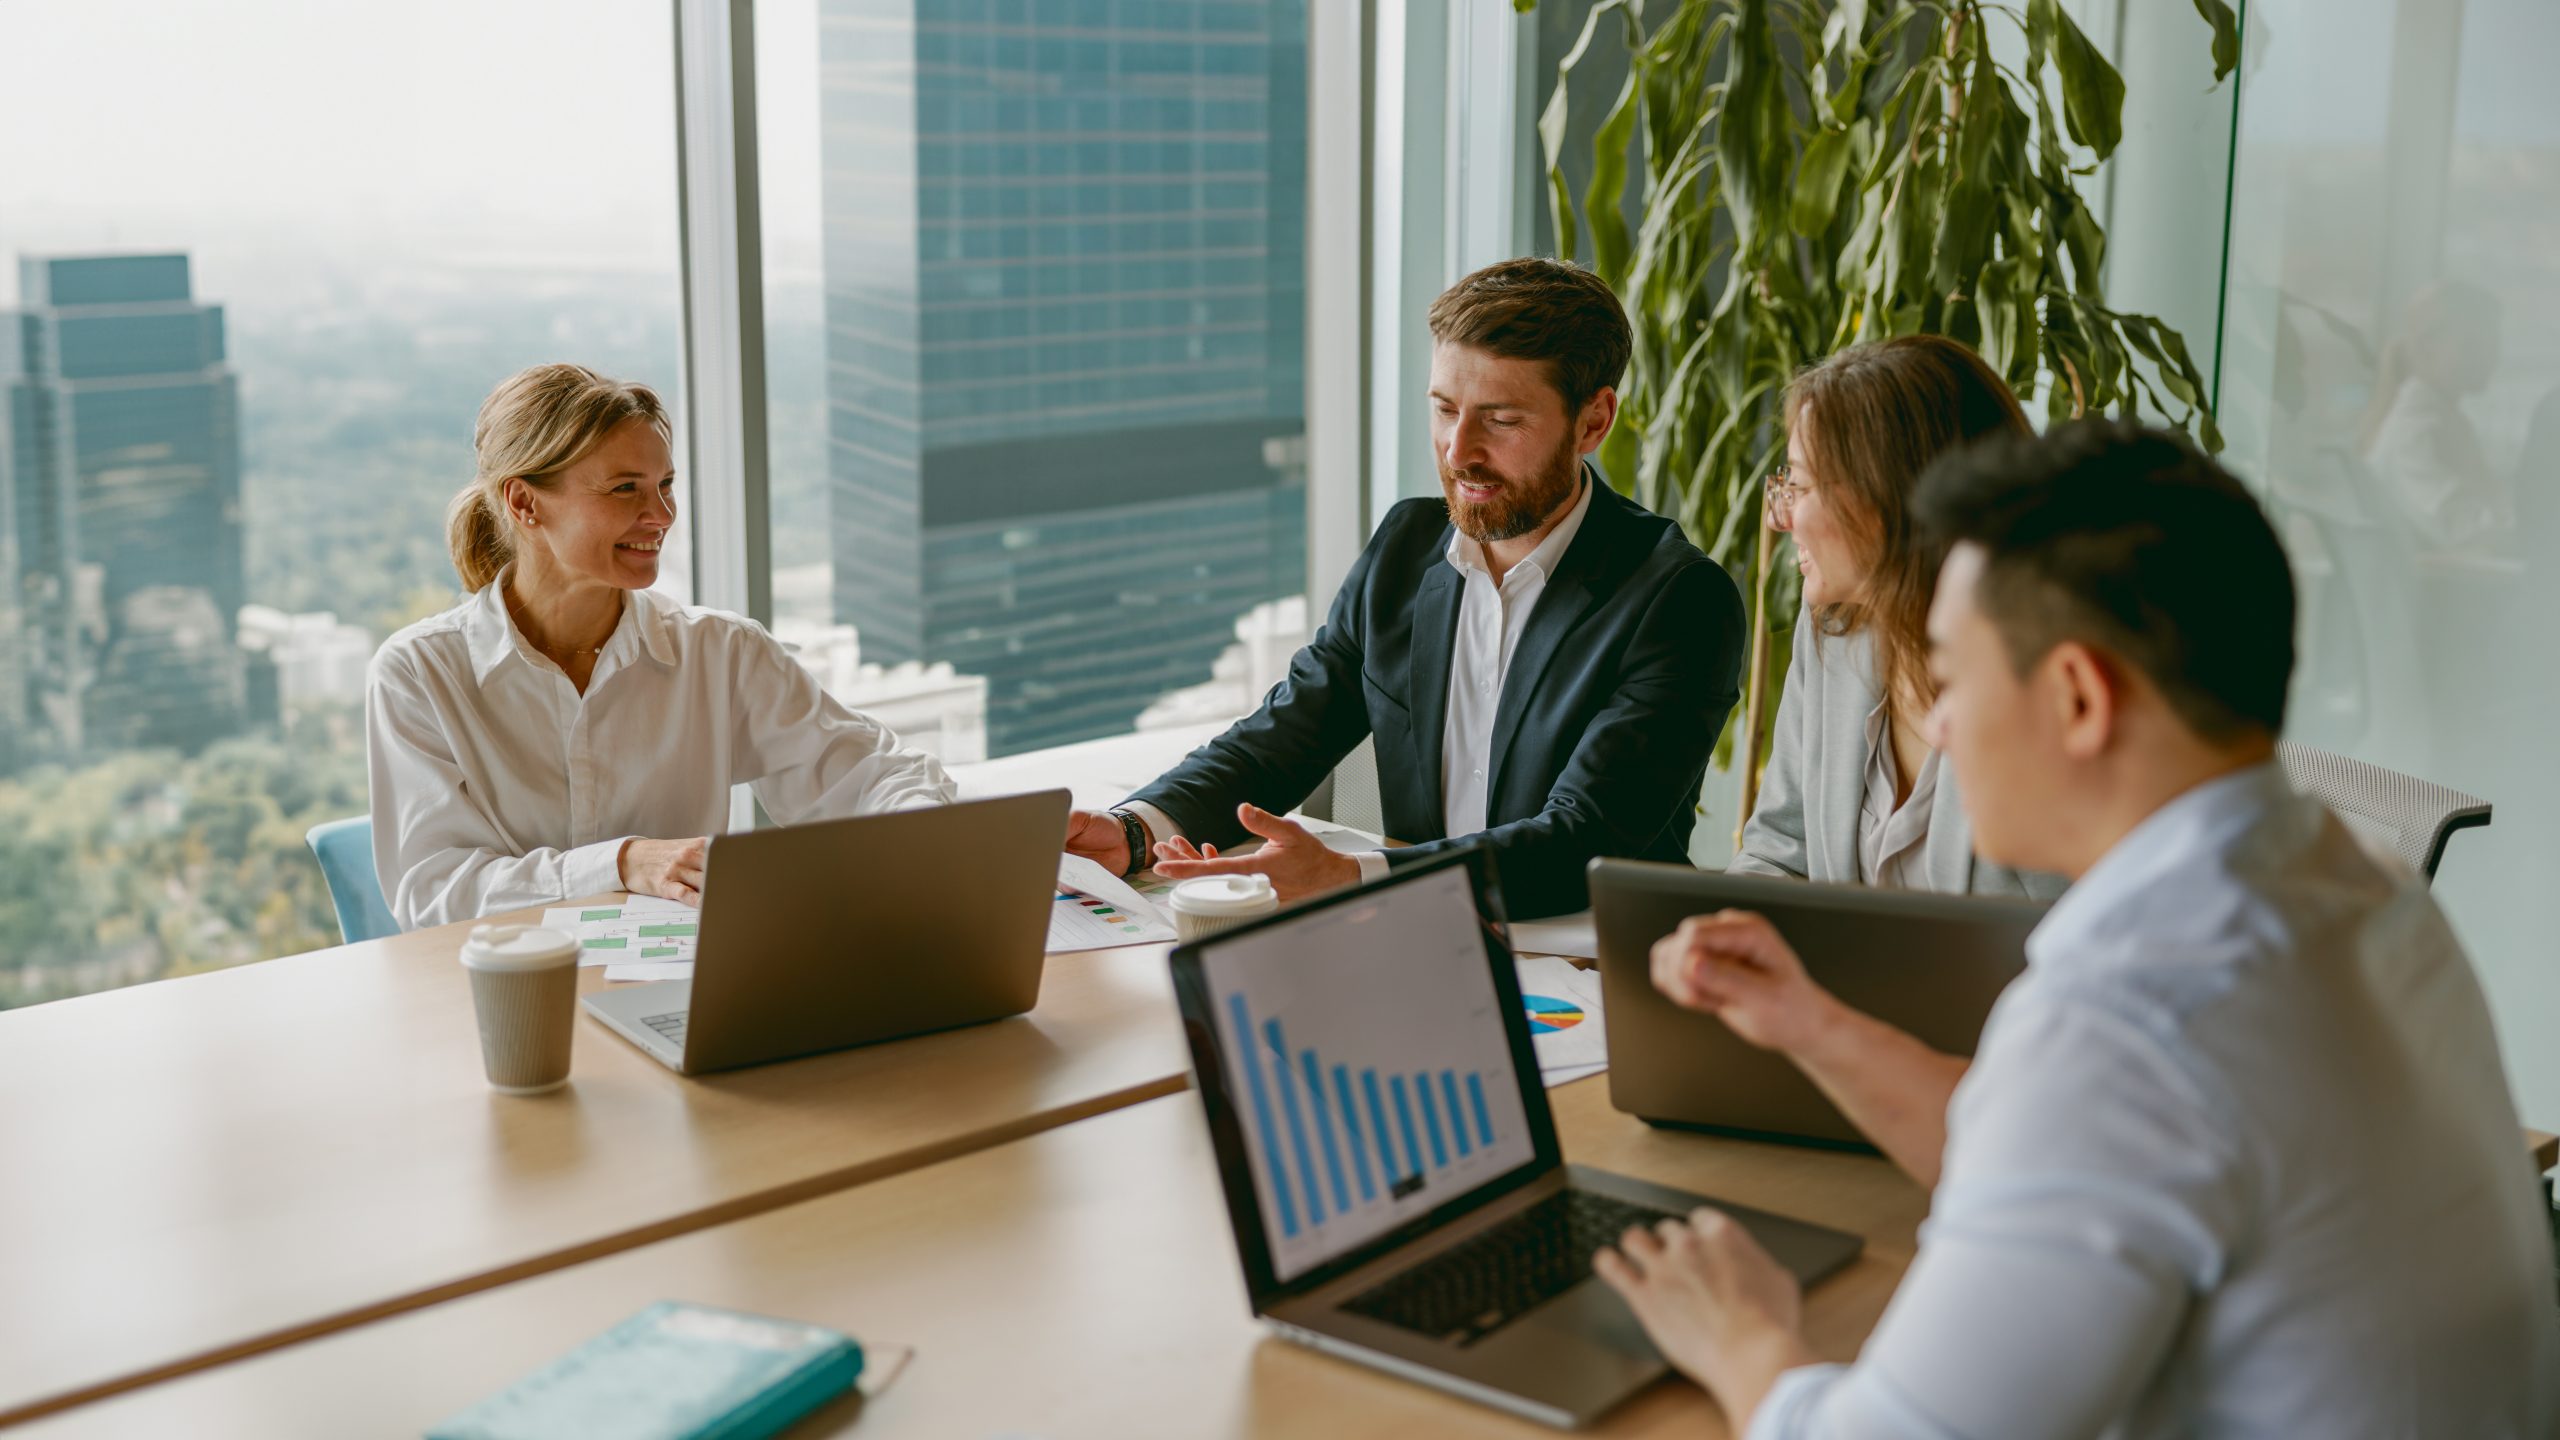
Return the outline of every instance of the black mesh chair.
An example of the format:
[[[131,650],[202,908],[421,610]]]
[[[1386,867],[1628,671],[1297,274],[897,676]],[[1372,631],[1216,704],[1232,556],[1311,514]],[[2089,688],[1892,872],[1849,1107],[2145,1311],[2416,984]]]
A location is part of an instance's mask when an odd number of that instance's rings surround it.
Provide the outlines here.
[[[2450,835],[2459,830],[2489,826],[2493,806],[2477,797],[2307,745],[2284,741],[2278,745],[2279,760],[2295,788],[2324,802],[2368,842],[2399,856],[2432,883]]]

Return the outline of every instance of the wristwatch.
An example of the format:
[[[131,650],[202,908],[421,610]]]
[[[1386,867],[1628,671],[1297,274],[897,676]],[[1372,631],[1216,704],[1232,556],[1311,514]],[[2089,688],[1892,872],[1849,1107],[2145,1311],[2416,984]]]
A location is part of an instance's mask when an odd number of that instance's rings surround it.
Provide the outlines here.
[[[1152,857],[1152,833],[1142,817],[1133,811],[1123,807],[1112,807],[1107,813],[1119,820],[1123,828],[1124,840],[1131,861],[1122,873],[1122,878],[1127,878],[1148,867]]]

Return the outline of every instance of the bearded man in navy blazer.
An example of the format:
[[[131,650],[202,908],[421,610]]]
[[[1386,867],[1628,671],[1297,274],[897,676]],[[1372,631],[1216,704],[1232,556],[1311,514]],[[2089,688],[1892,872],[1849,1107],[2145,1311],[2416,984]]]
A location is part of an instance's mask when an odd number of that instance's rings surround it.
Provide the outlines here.
[[[1595,274],[1558,261],[1525,257],[1492,265],[1457,282],[1431,306],[1433,439],[1442,496],[1395,505],[1343,582],[1326,622],[1259,708],[1117,808],[1073,815],[1066,848],[1126,875],[1150,862],[1166,877],[1246,872],[1268,875],[1284,900],[1386,874],[1388,868],[1475,841],[1496,850],[1506,909],[1517,919],[1585,908],[1587,862],[1602,855],[1684,862],[1707,758],[1737,696],[1746,628],[1737,586],[1669,522],[1612,491],[1587,460],[1611,429],[1632,339],[1618,299]],[[1364,738],[1374,737],[1385,826],[1408,847],[1354,856],[1334,852],[1286,818]],[[1218,855],[1250,834],[1264,843],[1248,856]]]

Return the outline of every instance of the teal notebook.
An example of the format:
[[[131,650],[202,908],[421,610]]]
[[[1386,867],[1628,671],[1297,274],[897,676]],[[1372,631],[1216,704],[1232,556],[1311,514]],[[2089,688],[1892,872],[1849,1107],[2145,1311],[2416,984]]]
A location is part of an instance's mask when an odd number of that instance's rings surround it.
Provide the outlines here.
[[[764,1440],[854,1386],[863,1369],[863,1351],[853,1339],[825,1328],[678,1302],[660,1301],[532,1375],[432,1429],[426,1440],[570,1440],[575,1437],[615,1436],[639,1440]]]

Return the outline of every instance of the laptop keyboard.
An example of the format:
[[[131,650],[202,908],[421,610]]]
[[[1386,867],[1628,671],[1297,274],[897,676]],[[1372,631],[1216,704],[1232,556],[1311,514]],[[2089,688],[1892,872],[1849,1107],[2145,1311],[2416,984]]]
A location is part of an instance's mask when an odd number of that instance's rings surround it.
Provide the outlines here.
[[[679,1011],[665,1014],[642,1017],[640,1022],[682,1050],[690,1011]]]
[[[1350,1312],[1460,1346],[1471,1344],[1592,1275],[1592,1255],[1615,1242],[1629,1228],[1674,1217],[1666,1212],[1582,1190],[1567,1189],[1550,1196],[1495,1227],[1355,1297],[1343,1307]]]

